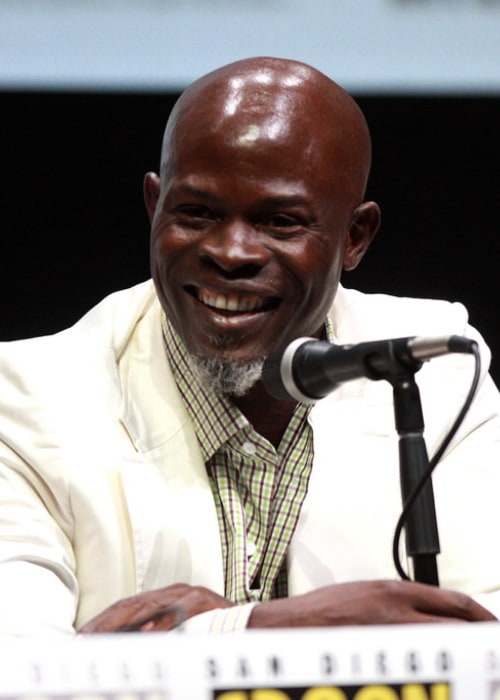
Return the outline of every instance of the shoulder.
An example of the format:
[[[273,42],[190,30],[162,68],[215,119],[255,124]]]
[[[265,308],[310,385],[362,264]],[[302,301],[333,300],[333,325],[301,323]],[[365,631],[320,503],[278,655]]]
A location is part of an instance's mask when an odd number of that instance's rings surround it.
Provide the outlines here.
[[[23,360],[42,356],[48,362],[54,352],[58,355],[67,351],[69,346],[84,346],[87,351],[91,345],[111,348],[119,355],[130,334],[138,322],[150,309],[157,299],[152,282],[148,281],[127,289],[113,293],[103,299],[72,326],[55,334],[13,341],[0,342],[0,363],[23,363]]]
[[[480,351],[483,376],[487,371],[491,360],[491,353],[482,336],[469,322],[468,311],[462,303],[436,299],[422,298],[400,297],[384,294],[369,294],[340,287],[331,310],[331,315],[335,340],[338,344],[350,344],[374,340],[419,336],[436,337],[455,335],[464,336],[477,341]],[[457,368],[465,369],[466,375],[470,375],[470,364],[471,356],[455,356],[451,359],[427,363],[426,370],[421,373],[421,378],[434,372],[441,372],[445,367],[449,368],[452,379]]]
[[[492,421],[497,426],[500,398],[497,389],[488,374],[491,353],[479,332],[468,323],[468,311],[462,303],[441,300],[391,296],[384,294],[367,294],[354,290],[340,288],[331,311],[336,344],[352,344],[376,340],[417,336],[442,336],[457,335],[469,337],[478,343],[481,356],[481,375],[478,393],[454,443],[480,426]],[[417,375],[424,411],[428,445],[434,449],[440,443],[459,411],[470,389],[474,367],[474,358],[468,354],[447,354],[425,363]],[[345,385],[345,396],[358,396],[375,405],[383,401],[390,405],[393,399],[387,382],[375,382],[363,379],[353,386]]]
[[[98,304],[73,326],[53,335],[0,343],[0,414],[18,420],[30,420],[25,411],[27,407],[59,405],[68,400],[79,391],[85,395],[93,392],[104,393],[106,384],[116,384],[116,367],[120,356],[141,319],[150,314],[154,315],[157,304],[153,284],[149,281],[131,288],[111,294]]]
[[[384,294],[370,294],[340,287],[331,310],[331,315],[337,342],[356,342],[367,340],[400,336],[429,335],[468,334],[468,312],[462,303],[426,298],[401,297]]]

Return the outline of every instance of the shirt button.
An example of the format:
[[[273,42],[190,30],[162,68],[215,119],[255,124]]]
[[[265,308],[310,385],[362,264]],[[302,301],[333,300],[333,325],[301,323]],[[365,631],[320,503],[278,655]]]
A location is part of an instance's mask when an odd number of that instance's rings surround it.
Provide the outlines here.
[[[242,448],[245,453],[249,455],[254,455],[256,452],[256,446],[251,442],[247,441],[243,443]]]
[[[256,553],[256,545],[254,542],[248,541],[247,540],[247,544],[246,548],[247,552],[247,557],[250,558]]]

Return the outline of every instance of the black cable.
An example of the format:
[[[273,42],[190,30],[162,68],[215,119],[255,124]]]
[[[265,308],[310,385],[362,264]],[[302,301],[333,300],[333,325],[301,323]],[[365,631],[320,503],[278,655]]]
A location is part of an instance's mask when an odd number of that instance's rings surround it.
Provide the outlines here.
[[[402,530],[408,515],[409,511],[443,455],[446,449],[455,435],[470,407],[478,387],[481,367],[481,360],[478,345],[474,340],[471,344],[471,352],[474,356],[475,362],[474,374],[470,388],[462,407],[450,429],[430,461],[428,468],[414,488],[404,505],[403,509],[397,523],[394,534],[392,551],[394,564],[401,579],[407,581],[411,580],[402,567],[399,556],[399,546]]]

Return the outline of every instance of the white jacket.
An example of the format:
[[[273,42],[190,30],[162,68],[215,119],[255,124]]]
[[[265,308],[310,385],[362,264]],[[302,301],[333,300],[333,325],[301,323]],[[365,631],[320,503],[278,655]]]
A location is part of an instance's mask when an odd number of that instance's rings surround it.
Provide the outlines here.
[[[151,281],[108,297],[71,328],[53,336],[0,344],[0,634],[70,633],[118,599],[176,582],[204,585],[223,595],[223,572],[216,512],[197,440],[169,369],[162,343],[158,302]],[[360,379],[345,384],[315,406],[310,415],[314,438],[314,462],[309,488],[288,555],[290,596],[334,582],[396,577],[391,556],[392,533],[401,508],[397,442],[393,416],[392,389],[388,383]],[[491,593],[479,600],[500,617],[500,551],[496,548],[500,530],[500,398],[486,371],[488,352],[483,346],[484,369],[480,392],[461,430],[433,477],[442,553],[438,559],[441,586],[472,594]],[[337,343],[414,335],[469,335],[481,340],[467,324],[466,310],[459,304],[371,295],[340,289],[331,313]],[[473,362],[470,356],[450,355],[430,361],[417,375],[422,394],[428,447],[431,455],[456,416],[471,382]]]

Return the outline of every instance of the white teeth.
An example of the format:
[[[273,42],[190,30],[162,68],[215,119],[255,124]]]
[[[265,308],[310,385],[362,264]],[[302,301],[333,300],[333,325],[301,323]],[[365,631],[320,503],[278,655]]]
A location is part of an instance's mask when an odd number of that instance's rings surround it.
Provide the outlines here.
[[[216,294],[218,295],[211,294],[204,290],[198,290],[198,297],[201,302],[216,309],[242,312],[249,311],[254,311],[262,308],[264,301],[262,298],[255,296],[241,296],[234,294],[228,295]]]

